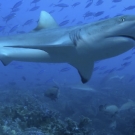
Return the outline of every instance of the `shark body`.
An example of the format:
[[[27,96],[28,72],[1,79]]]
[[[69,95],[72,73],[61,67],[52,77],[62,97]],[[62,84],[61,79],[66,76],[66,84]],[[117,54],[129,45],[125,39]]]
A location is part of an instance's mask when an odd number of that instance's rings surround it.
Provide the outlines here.
[[[50,14],[42,10],[41,12],[38,25],[33,31],[28,33],[11,36],[0,37],[0,59],[4,65],[8,65],[11,61],[15,60],[16,61],[37,62],[60,63],[68,63],[75,67],[78,71],[80,75],[82,82],[85,83],[90,79],[93,69],[95,61],[110,58],[121,54],[129,50],[135,46],[135,16],[127,15],[112,18],[105,20],[79,26],[70,27],[66,28],[60,28]]]

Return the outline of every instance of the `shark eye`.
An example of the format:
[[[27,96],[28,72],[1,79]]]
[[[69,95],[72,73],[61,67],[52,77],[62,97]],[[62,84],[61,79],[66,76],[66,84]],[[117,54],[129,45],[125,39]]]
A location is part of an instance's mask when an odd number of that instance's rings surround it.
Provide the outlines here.
[[[122,19],[121,17],[121,21],[124,22],[125,20],[124,16]]]

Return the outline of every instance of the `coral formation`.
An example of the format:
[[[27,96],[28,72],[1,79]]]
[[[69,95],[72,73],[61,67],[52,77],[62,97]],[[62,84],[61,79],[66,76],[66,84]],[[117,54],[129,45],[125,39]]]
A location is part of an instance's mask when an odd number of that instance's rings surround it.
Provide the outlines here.
[[[89,135],[91,131],[90,128],[87,128],[88,125],[90,125],[90,119],[85,117],[82,117],[78,123],[70,118],[62,119],[60,113],[54,110],[48,109],[45,105],[43,106],[40,101],[35,100],[31,94],[25,93],[25,96],[20,95],[22,94],[17,93],[17,96],[14,97],[16,98],[10,99],[10,103],[6,102],[0,106],[0,133],[3,135],[85,135]],[[5,98],[9,97],[6,94]],[[12,91],[10,94],[11,97],[11,93],[13,95]]]

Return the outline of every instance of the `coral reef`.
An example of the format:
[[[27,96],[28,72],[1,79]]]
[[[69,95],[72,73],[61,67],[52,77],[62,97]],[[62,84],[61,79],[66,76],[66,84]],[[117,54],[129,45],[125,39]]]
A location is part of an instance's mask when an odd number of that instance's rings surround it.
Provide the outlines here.
[[[59,117],[59,113],[46,109],[36,107],[34,108],[28,108],[26,105],[25,107],[20,105],[16,106],[4,106],[0,108],[0,114],[1,116],[0,123],[2,126],[0,130],[3,134],[4,135],[75,135],[85,135],[85,134],[89,135],[91,131],[87,128],[86,128],[90,123],[91,122],[89,118],[83,117],[78,124],[77,122],[76,122],[69,118],[66,118],[68,119],[62,121]]]
[[[90,126],[89,128],[87,127],[91,125],[91,121],[89,118],[85,117],[81,117],[80,121],[78,122],[75,121],[70,118],[62,119],[60,113],[55,110],[47,109],[46,105],[40,104],[42,103],[38,101],[33,98],[32,94],[27,93],[23,94],[17,93],[17,97],[15,95],[13,99],[8,99],[11,94],[12,96],[15,91],[12,93],[12,91],[9,96],[8,94],[4,97],[3,95],[3,100],[4,102],[4,98],[9,100],[5,101],[3,105],[1,102],[0,111],[0,133],[3,135],[88,135],[92,132]],[[24,96],[21,95],[26,95]]]

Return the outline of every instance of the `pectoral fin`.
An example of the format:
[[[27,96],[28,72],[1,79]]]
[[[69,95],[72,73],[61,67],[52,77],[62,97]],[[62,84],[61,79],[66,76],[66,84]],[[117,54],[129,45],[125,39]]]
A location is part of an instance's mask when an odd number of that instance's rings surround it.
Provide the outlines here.
[[[6,52],[3,48],[0,48],[1,51],[0,56],[0,60],[4,66],[7,66],[12,60],[7,57],[6,58],[8,50],[8,48]]]
[[[4,59],[2,60],[1,61],[4,66],[6,66],[12,61],[7,59],[5,61]]]
[[[77,69],[79,74],[81,78],[82,83],[84,83],[88,82],[88,81],[90,78],[91,77],[94,65],[94,61],[87,61],[84,59],[85,60],[80,60],[76,61],[71,64],[73,66]]]

